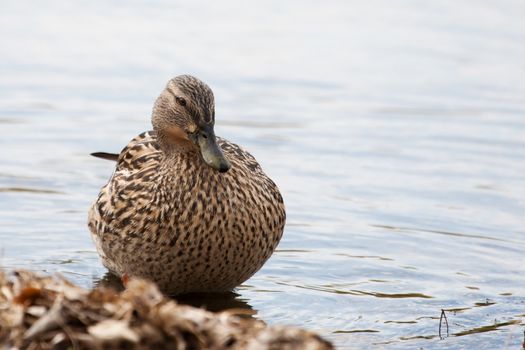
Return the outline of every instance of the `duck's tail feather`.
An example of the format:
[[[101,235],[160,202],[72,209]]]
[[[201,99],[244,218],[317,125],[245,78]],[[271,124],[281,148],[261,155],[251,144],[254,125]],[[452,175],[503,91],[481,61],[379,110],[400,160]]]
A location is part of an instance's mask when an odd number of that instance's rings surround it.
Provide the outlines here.
[[[96,152],[90,154],[95,157],[113,161],[117,161],[118,160],[119,154],[110,153],[102,152]]]

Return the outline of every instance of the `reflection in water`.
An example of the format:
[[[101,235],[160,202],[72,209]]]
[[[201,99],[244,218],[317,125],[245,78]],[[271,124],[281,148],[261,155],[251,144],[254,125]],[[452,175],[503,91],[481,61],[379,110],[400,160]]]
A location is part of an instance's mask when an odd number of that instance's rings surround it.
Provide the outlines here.
[[[509,240],[493,237],[472,234],[466,233],[452,232],[440,230],[434,230],[419,228],[397,227],[384,225],[372,224],[372,227],[382,228],[394,231],[413,232],[431,233],[443,235],[456,236],[461,237],[481,239],[501,241],[505,241],[509,242]],[[517,244],[523,244],[520,242],[513,242]]]
[[[332,333],[336,334],[353,333],[377,333],[381,332],[377,330],[372,330],[364,329],[362,330],[337,330]]]
[[[352,258],[365,259],[377,259],[387,261],[393,261],[393,259],[379,256],[374,256],[368,255],[370,256],[364,255],[353,255],[342,253],[337,253],[334,255],[338,255]]]
[[[253,317],[257,315],[257,311],[240,295],[234,292],[228,292],[226,293],[195,293],[176,296],[173,298],[181,303],[197,307],[204,308],[210,311],[223,311],[230,310],[234,313],[246,317]]]
[[[479,327],[474,328],[459,332],[452,334],[455,336],[463,336],[467,335],[483,333],[496,330],[500,328],[512,325],[522,324],[519,320],[510,320],[512,321],[504,322],[495,322],[494,324],[485,326]]]
[[[234,292],[228,292],[224,293],[195,293],[173,296],[173,299],[180,303],[206,309],[206,310],[216,312],[229,310],[230,312],[242,317],[247,317],[251,318],[257,315],[257,311],[245,300],[238,294]],[[95,278],[93,284],[96,287],[100,286],[112,288],[118,291],[123,291],[124,287],[119,277],[107,271],[101,279]]]
[[[120,278],[113,274],[108,271],[106,271],[106,273],[100,278],[94,278],[93,282],[93,286],[96,287],[105,287],[114,289],[120,292],[124,290],[125,289],[122,283]]]
[[[12,124],[17,123],[19,122],[15,119],[5,118],[0,118],[0,124]]]
[[[409,298],[425,298],[429,299],[434,297],[420,293],[385,293],[365,291],[358,290],[354,289],[348,290],[337,289],[330,286],[301,285],[297,285],[280,282],[285,285],[293,286],[297,288],[302,288],[312,290],[325,292],[339,294],[344,294],[358,296],[372,296],[378,298],[390,298],[394,299]]]
[[[30,193],[49,194],[64,194],[63,192],[51,190],[41,189],[28,188],[18,187],[9,187],[5,188],[0,188],[0,192],[25,192]]]

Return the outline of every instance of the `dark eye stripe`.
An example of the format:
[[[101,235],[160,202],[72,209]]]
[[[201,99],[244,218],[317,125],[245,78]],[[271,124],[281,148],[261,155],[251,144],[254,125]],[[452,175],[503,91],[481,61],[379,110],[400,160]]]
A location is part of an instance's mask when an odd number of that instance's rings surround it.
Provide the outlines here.
[[[167,90],[176,100],[177,96],[170,86],[167,86],[166,88],[166,92]]]

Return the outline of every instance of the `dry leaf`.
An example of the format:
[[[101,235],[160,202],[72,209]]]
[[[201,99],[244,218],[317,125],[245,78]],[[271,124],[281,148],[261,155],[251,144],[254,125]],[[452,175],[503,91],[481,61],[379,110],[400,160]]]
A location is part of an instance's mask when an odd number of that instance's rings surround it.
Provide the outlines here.
[[[100,322],[92,326],[88,327],[88,333],[97,339],[103,341],[109,341],[107,342],[125,340],[133,343],[137,343],[139,341],[139,337],[134,331],[130,329],[128,323],[124,321],[118,320],[113,320],[109,319]]]

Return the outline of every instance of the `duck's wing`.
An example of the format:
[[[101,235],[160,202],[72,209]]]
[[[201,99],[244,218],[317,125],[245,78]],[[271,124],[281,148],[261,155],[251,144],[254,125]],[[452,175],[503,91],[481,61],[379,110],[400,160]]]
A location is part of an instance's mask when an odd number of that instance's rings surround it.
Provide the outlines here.
[[[118,162],[117,163],[116,170],[138,170],[149,164],[158,162],[160,155],[160,147],[157,141],[156,131],[148,131],[140,134],[131,140],[122,150],[119,154],[103,152],[97,152],[90,154],[93,156],[99,158]]]
[[[116,272],[121,270],[114,262],[117,256],[122,253],[117,237],[126,237],[126,243],[131,236],[140,234],[147,223],[156,218],[155,210],[148,209],[151,205],[151,200],[155,193],[154,189],[159,166],[162,155],[155,132],[149,131],[141,134],[132,139],[118,154],[116,168],[108,183],[102,188],[96,201],[90,208],[88,223],[95,244],[105,266],[112,271]],[[116,159],[112,156],[108,157],[102,156],[106,159]]]
[[[238,145],[234,143],[220,137],[217,137],[218,144],[226,155],[227,155],[229,160],[237,166],[241,166],[246,168],[253,172],[261,174],[263,172],[261,167],[253,155]]]
[[[131,140],[123,149],[120,153],[117,162],[116,171],[122,170],[135,171],[140,170],[153,165],[157,165],[162,155],[155,131],[148,131],[142,133]]]
[[[99,158],[118,162],[117,167],[118,169],[120,164],[125,168],[133,168],[132,164],[135,160],[144,156],[158,153],[160,150],[157,140],[155,131],[147,131],[138,135],[134,138],[124,147],[120,153],[96,152],[89,154],[92,156]]]

